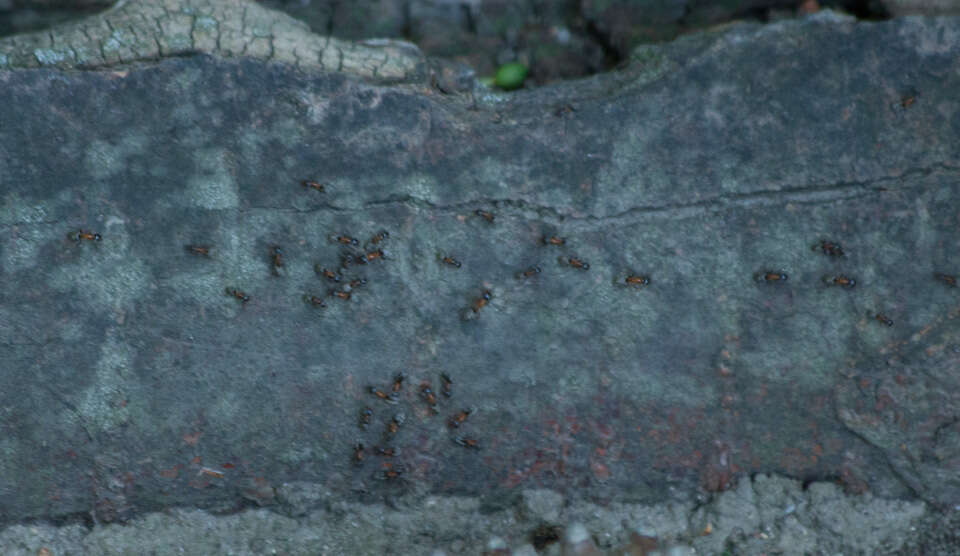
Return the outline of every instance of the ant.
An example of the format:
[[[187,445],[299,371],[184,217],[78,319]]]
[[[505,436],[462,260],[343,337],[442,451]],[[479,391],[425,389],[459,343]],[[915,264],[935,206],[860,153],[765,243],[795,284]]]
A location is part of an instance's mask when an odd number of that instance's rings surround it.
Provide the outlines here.
[[[630,275],[625,278],[625,283],[632,286],[641,287],[646,286],[650,284],[650,277],[643,275]]]
[[[585,271],[589,270],[590,266],[588,263],[579,258],[574,256],[566,257],[566,261],[564,261],[564,257],[560,257],[559,260],[561,264],[566,264],[574,268]]]
[[[356,466],[362,464],[365,458],[365,448],[362,442],[357,442],[354,446],[353,456],[353,460]]]
[[[477,439],[469,437],[459,436],[459,435],[453,438],[455,443],[466,448],[479,449],[479,443]]]
[[[325,268],[321,267],[319,263],[315,267],[315,271],[319,274],[325,277],[333,282],[340,282],[341,276],[338,274]]]
[[[279,274],[282,270],[285,265],[285,263],[282,249],[278,246],[273,246],[271,249],[271,257],[273,268],[275,274]]]
[[[318,297],[313,295],[305,295],[304,300],[310,304],[315,307],[326,308],[327,306],[323,298]]]
[[[368,428],[372,421],[373,416],[374,416],[372,408],[366,406],[360,413],[359,427],[365,430]]]
[[[812,251],[820,250],[824,254],[831,257],[843,257],[845,254],[840,244],[826,240],[821,240],[812,246]]]
[[[894,324],[894,321],[882,313],[877,313],[872,315],[868,312],[868,316],[872,316],[873,319],[891,328]]]
[[[436,396],[432,390],[429,382],[423,382],[420,387],[421,396],[424,400],[429,405],[433,408],[437,405],[437,400]]]
[[[542,269],[538,266],[533,266],[519,273],[519,277],[523,279],[528,279],[540,273],[541,273]]]
[[[485,219],[488,223],[492,224],[494,222],[495,216],[493,213],[479,209],[478,208],[475,212],[476,215],[481,217]]]
[[[386,230],[382,230],[376,234],[370,239],[369,244],[376,245],[384,241],[389,238],[389,234]]]
[[[444,372],[440,373],[441,380],[443,384],[442,388],[442,392],[445,397],[452,397],[452,388],[453,382],[449,375]]]
[[[303,180],[302,185],[306,188],[311,188],[315,190],[320,192],[324,192],[325,188],[324,184],[317,183],[317,182],[307,180]]]
[[[554,116],[561,117],[571,115],[577,110],[572,104],[567,103],[562,105],[558,107],[554,110]]]
[[[385,480],[390,481],[399,479],[403,475],[405,468],[401,466],[395,467],[391,467],[383,470],[374,475],[374,479],[379,480]]]
[[[79,243],[83,240],[98,242],[102,240],[102,237],[99,233],[85,232],[82,230],[78,230],[74,232],[71,232],[67,235],[68,239]]]
[[[458,428],[467,420],[468,416],[476,411],[474,408],[462,410],[453,416],[449,419],[448,424],[451,428]]]
[[[476,299],[471,307],[474,313],[477,313],[483,308],[491,301],[492,297],[492,293],[488,290],[484,290],[481,295],[481,297]]]
[[[457,260],[451,256],[447,255],[441,257],[441,262],[447,265],[452,267],[459,268],[462,266],[461,262]]]
[[[383,457],[390,458],[394,457],[396,454],[396,447],[376,447],[377,454]]]
[[[910,95],[904,96],[901,100],[900,105],[901,103],[902,108],[906,109],[910,107],[916,100],[916,95]]]
[[[956,276],[936,272],[932,275],[936,279],[951,287],[958,287],[958,280]]]
[[[359,243],[357,239],[349,236],[343,235],[330,236],[331,242],[335,243],[339,243],[344,245],[348,245],[357,246]]]
[[[191,254],[209,257],[211,248],[210,246],[192,245],[185,245],[185,249]]]
[[[331,297],[337,297],[345,301],[349,301],[352,295],[350,291],[340,290],[330,290],[329,295]]]
[[[824,276],[823,281],[828,285],[834,285],[847,288],[852,288],[856,286],[856,281],[852,278],[848,277],[844,275],[838,275],[834,276]]]
[[[761,272],[754,275],[754,279],[758,282],[767,283],[782,283],[788,281],[788,275],[781,271],[771,271],[767,271]]]
[[[547,246],[564,246],[566,242],[566,238],[555,236],[543,236],[542,243]]]
[[[365,255],[361,253],[360,254],[344,253],[341,260],[341,267],[345,269],[349,268],[350,266],[361,265],[367,264],[367,259]]]
[[[403,413],[396,413],[388,423],[386,431],[387,436],[391,436],[395,435],[398,431],[400,427],[405,421],[405,417]]]
[[[377,250],[370,252],[365,255],[367,261],[371,261],[379,259],[383,260],[387,258],[386,252],[382,249],[377,249]]]
[[[352,290],[358,287],[366,285],[367,281],[365,278],[358,278],[351,280],[347,286]]]
[[[397,393],[402,389],[402,385],[406,377],[405,373],[401,372],[394,376],[392,387],[392,392]]]
[[[378,398],[388,403],[393,404],[397,404],[397,397],[395,393],[388,394],[377,388],[373,386],[368,386],[368,392],[372,394]]]
[[[228,287],[224,290],[227,294],[238,299],[243,303],[249,302],[250,297],[243,292],[235,288]]]

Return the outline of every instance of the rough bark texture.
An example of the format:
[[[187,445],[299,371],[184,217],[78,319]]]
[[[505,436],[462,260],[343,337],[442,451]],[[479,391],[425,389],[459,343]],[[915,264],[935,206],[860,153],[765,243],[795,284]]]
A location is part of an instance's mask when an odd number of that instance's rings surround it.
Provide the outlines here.
[[[45,67],[91,69],[202,53],[225,57],[247,57],[290,64],[308,70],[333,71],[386,82],[402,81],[414,78],[422,68],[424,59],[416,46],[402,41],[380,40],[357,43],[312,34],[307,25],[281,13],[267,9],[247,0],[121,0],[111,9],[101,14],[46,31],[0,38],[0,68],[28,68]]]
[[[614,74],[507,96],[487,93],[444,95],[425,83],[426,62],[404,49],[378,59],[370,47],[335,47],[344,63],[327,64],[329,42],[250,6],[212,0],[194,14],[168,5],[152,38],[80,62],[78,37],[101,47],[153,4],[129,4],[103,15],[104,27],[76,24],[50,39],[77,55],[59,59],[65,67],[108,67],[95,72],[38,67],[37,36],[2,42],[9,70],[0,72],[0,178],[3,186],[0,306],[0,359],[4,378],[0,475],[3,520],[88,514],[109,522],[176,504],[228,511],[251,503],[292,508],[290,484],[311,485],[341,500],[367,501],[430,493],[483,497],[485,511],[503,510],[516,489],[545,487],[598,501],[691,501],[697,492],[726,490],[738,476],[770,471],[801,479],[837,479],[849,491],[922,499],[940,508],[960,504],[957,430],[960,291],[932,273],[960,274],[960,98],[959,21],[943,18],[864,24],[825,13],[801,22],[739,27],[636,50],[630,66]],[[198,52],[250,54],[258,25],[217,24],[205,39],[196,33],[210,13],[273,21],[261,56],[298,65],[185,54]],[[315,265],[333,270],[383,228],[387,256],[345,269],[338,284],[315,273]],[[387,392],[399,371],[407,375],[393,404],[372,396],[368,385]],[[810,248],[823,238],[840,242],[847,255],[834,259]],[[326,293],[362,277],[348,301]],[[788,273],[785,283],[758,283],[756,272]],[[100,242],[66,237],[77,228],[101,233]],[[823,282],[838,274],[857,280],[852,290]],[[211,257],[191,255],[184,244],[211,244]],[[634,273],[651,276],[644,288],[624,283]],[[448,421],[467,408],[475,409],[457,429]],[[365,406],[374,410],[368,429],[357,426]],[[444,397],[441,372],[453,378],[452,397]],[[339,233],[360,238],[357,247],[337,244]],[[434,413],[422,388],[428,384],[439,400]],[[457,444],[459,436],[478,439],[479,451]],[[251,296],[245,304],[224,291],[236,287]],[[325,297],[326,309],[304,302],[309,294]],[[397,448],[393,459],[378,456],[375,446]],[[356,442],[365,444],[365,461],[353,461]],[[553,234],[567,239],[564,246],[542,245]],[[300,185],[301,180],[324,182],[324,192]],[[895,321],[890,328],[872,317],[878,311]],[[571,256],[589,262],[589,271],[571,266]],[[282,247],[282,267],[270,254]]]

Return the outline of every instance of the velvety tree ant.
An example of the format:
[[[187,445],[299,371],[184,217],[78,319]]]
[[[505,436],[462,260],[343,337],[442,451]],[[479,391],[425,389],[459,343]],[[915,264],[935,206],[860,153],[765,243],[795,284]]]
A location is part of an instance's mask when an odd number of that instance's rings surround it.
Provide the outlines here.
[[[831,257],[843,257],[845,254],[840,244],[826,240],[821,240],[812,246],[812,251],[820,251],[824,254]]]
[[[494,222],[495,217],[493,213],[479,209],[478,208],[475,212],[476,215],[481,217],[491,224]]]
[[[471,307],[474,313],[478,313],[482,309],[492,300],[492,292],[489,290],[484,290],[479,298],[474,301],[472,307]]]
[[[882,313],[878,313],[874,314],[868,313],[868,316],[870,316],[875,320],[886,326],[891,327],[894,325],[894,321]]]
[[[323,267],[318,263],[315,267],[315,271],[322,276],[333,282],[340,282],[341,276],[338,274]]]
[[[449,375],[444,372],[441,372],[440,375],[442,383],[442,392],[445,397],[452,397],[452,388],[453,382]]]
[[[368,386],[368,392],[372,394],[378,398],[388,403],[393,404],[397,404],[397,396],[393,393],[389,394],[373,386]]]
[[[457,260],[451,256],[447,255],[448,256],[441,256],[440,258],[441,262],[447,265],[452,267],[459,268],[462,266],[460,261]]]
[[[542,243],[547,246],[564,246],[566,242],[566,238],[555,236],[543,236]]]
[[[625,283],[630,286],[642,287],[646,286],[650,284],[650,277],[643,275],[630,275],[625,278]]]
[[[364,407],[360,414],[359,424],[360,428],[366,430],[371,423],[374,415],[372,408],[368,407]]]
[[[73,232],[68,233],[67,238],[78,243],[84,240],[89,241],[98,242],[102,240],[102,236],[98,233],[89,232],[85,232],[82,230],[78,230]]]
[[[524,279],[528,279],[536,275],[541,273],[542,269],[538,266],[533,266],[519,273],[518,277]]]
[[[565,264],[573,268],[585,271],[589,270],[590,266],[588,263],[579,258],[574,256],[568,257],[560,257],[559,260],[561,264]]]
[[[823,280],[827,285],[838,286],[846,288],[851,288],[855,287],[856,283],[854,279],[844,275],[837,275],[835,276],[824,276]]]
[[[754,275],[754,279],[758,282],[765,283],[785,283],[788,279],[788,275],[781,271],[764,271]]]
[[[304,296],[304,300],[308,303],[315,307],[326,308],[327,306],[323,298],[308,294]]]
[[[239,300],[243,303],[249,302],[250,297],[243,292],[235,288],[228,287],[224,290],[227,294]]]
[[[312,181],[304,180],[300,183],[306,188],[310,188],[320,192],[324,192],[326,187],[322,184]]]
[[[477,439],[458,435],[453,439],[455,443],[466,448],[475,449],[479,449],[479,443]]]
[[[956,276],[944,274],[938,272],[934,272],[933,277],[937,280],[951,287],[957,288],[958,284],[958,280]]]
[[[211,253],[211,246],[193,245],[184,245],[185,249],[190,253],[196,255],[209,257]]]
[[[458,428],[466,421],[469,416],[476,411],[473,407],[468,409],[465,409],[453,415],[448,421],[448,425],[452,428]]]

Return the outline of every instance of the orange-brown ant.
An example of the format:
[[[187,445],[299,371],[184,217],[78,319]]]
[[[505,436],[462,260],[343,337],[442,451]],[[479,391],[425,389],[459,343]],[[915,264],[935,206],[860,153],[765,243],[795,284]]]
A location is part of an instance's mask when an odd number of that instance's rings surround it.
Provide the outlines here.
[[[359,254],[347,253],[343,253],[341,260],[341,267],[345,269],[349,268],[350,266],[363,265],[367,264],[367,259],[365,255],[361,253]]]
[[[248,302],[251,298],[243,292],[235,288],[226,287],[225,292],[230,296],[234,297],[244,303]]]
[[[344,245],[358,246],[359,242],[357,239],[346,235],[331,235],[330,239],[332,243],[338,243]]]
[[[538,266],[533,266],[521,272],[518,276],[523,279],[528,279],[536,275],[541,273],[542,269]]]
[[[454,415],[449,419],[448,424],[451,428],[459,428],[475,410],[472,408],[462,410]]]
[[[389,234],[386,230],[382,230],[376,234],[370,239],[369,244],[376,245],[384,241],[389,238]]]
[[[429,382],[425,382],[420,385],[420,390],[421,396],[427,404],[434,408],[437,404],[437,400],[436,396],[432,390]]]
[[[190,253],[196,255],[205,256],[209,257],[211,252],[211,246],[191,245],[185,245],[185,249]]]
[[[476,215],[481,217],[487,221],[487,222],[492,224],[494,222],[495,216],[493,213],[479,209],[478,208],[475,212]]]
[[[400,391],[403,383],[406,378],[406,373],[400,372],[395,375],[392,386],[392,392],[396,393]]]
[[[273,270],[275,274],[279,274],[283,269],[285,265],[284,255],[282,249],[278,246],[273,246],[270,251],[272,264],[273,264]]]
[[[345,301],[349,301],[352,295],[350,291],[340,290],[330,290],[329,294],[331,298],[332,297],[337,297]]]
[[[315,271],[322,276],[333,282],[338,282],[341,280],[341,276],[338,274],[323,267],[322,268],[319,263],[315,267]]]
[[[315,307],[326,308],[327,306],[323,298],[318,297],[313,295],[305,295],[304,298],[305,301]]]
[[[453,439],[455,443],[466,448],[479,449],[479,443],[477,439],[458,435]]]
[[[383,260],[387,258],[386,252],[382,249],[378,249],[365,254],[365,256],[367,261],[371,261],[379,259]]]
[[[98,242],[102,240],[102,237],[99,233],[85,232],[82,230],[76,230],[78,231],[71,232],[67,235],[68,239],[79,243],[84,240]]]
[[[490,290],[484,290],[479,298],[474,301],[471,307],[474,313],[478,313],[482,309],[492,300],[492,294]]]
[[[562,246],[566,244],[566,239],[562,237],[554,236],[543,236],[542,241],[543,244],[549,246]]]
[[[831,257],[843,257],[845,254],[840,244],[826,240],[821,240],[812,246],[812,251],[820,251],[824,254]]]
[[[372,394],[378,398],[388,403],[395,404],[397,403],[397,398],[396,394],[392,393],[389,394],[373,386],[368,386],[368,392]]]
[[[838,286],[846,288],[851,288],[855,287],[856,283],[855,279],[849,277],[844,275],[838,275],[834,276],[824,276],[823,281],[828,285]]]
[[[350,281],[347,285],[351,290],[366,285],[367,281],[365,278],[357,278]]]
[[[356,465],[361,465],[365,458],[365,447],[361,442],[357,442],[354,446],[353,456],[353,460]]]
[[[886,326],[891,327],[894,325],[894,321],[882,313],[871,314],[868,312],[868,316],[872,316],[873,319],[881,323]]]
[[[447,255],[440,258],[441,262],[447,265],[452,267],[459,268],[462,266],[461,262],[451,256]]]
[[[453,382],[449,375],[444,372],[440,373],[441,380],[443,384],[442,389],[443,395],[446,397],[452,397],[452,388]]]
[[[382,480],[391,481],[399,479],[403,474],[406,469],[402,466],[391,466],[373,475],[375,480]]]
[[[633,274],[635,275],[630,275],[625,278],[625,284],[632,286],[641,287],[646,286],[650,284],[650,277],[643,275],[637,275]]]
[[[574,256],[570,256],[565,258],[560,256],[559,260],[561,264],[565,264],[570,266],[570,267],[585,271],[589,270],[590,266],[588,263],[579,258]]]
[[[396,434],[405,421],[405,417],[403,413],[396,413],[391,419],[388,423],[386,431],[387,436],[392,436]]]
[[[385,447],[381,447],[377,446],[376,449],[377,454],[383,457],[390,458],[395,457],[396,453],[396,448],[391,446]]]
[[[359,425],[362,429],[366,430],[371,423],[374,415],[372,408],[366,407],[361,411],[360,416]]]
[[[956,276],[936,272],[932,275],[936,279],[951,287],[958,287],[958,280]]]
[[[910,95],[904,96],[901,100],[901,106],[905,109],[910,107],[916,100],[916,95]]]
[[[754,275],[754,279],[758,282],[765,283],[782,283],[788,281],[788,275],[781,271],[771,271],[767,271],[761,272]]]
[[[312,181],[307,180],[303,180],[302,185],[306,188],[311,188],[317,191],[321,192],[325,192],[325,185]]]

